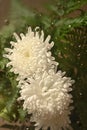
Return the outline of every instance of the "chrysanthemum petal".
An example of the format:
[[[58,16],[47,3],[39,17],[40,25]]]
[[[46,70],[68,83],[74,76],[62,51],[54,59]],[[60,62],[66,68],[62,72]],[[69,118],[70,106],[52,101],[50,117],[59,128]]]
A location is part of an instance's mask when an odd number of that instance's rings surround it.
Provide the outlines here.
[[[71,112],[71,108],[70,105],[72,102],[72,95],[68,93],[73,90],[71,88],[70,86],[75,82],[68,77],[65,77],[63,72],[60,71],[56,73],[52,70],[50,71],[53,73],[47,72],[46,71],[42,74],[36,75],[35,79],[32,79],[30,83],[29,83],[25,81],[21,84],[19,85],[21,89],[20,92],[22,101],[23,99],[24,101],[23,107],[28,111],[29,114],[33,113],[32,114],[32,121],[36,122],[36,130],[39,130],[42,126],[42,130],[47,129],[49,126],[51,129],[52,130],[62,130],[62,128],[65,130],[70,127],[70,121],[69,116]],[[28,80],[30,80],[29,78]]]
[[[12,67],[13,72],[19,74],[19,76],[24,78],[28,77],[29,75],[33,77],[36,72],[38,71],[42,71],[47,70],[47,71],[51,68],[57,68],[55,67],[59,64],[53,60],[55,60],[55,58],[51,56],[51,54],[50,50],[53,46],[54,43],[53,42],[49,43],[49,41],[51,37],[50,35],[47,37],[45,41],[44,40],[44,33],[42,30],[41,32],[37,31],[36,32],[32,31],[31,26],[30,28],[29,26],[28,31],[25,36],[22,32],[19,37],[16,33],[14,33],[15,39],[16,37],[17,42],[12,42],[12,41],[10,42],[11,46],[11,49],[7,48],[5,49],[7,54],[3,56],[7,56],[5,57],[7,58],[11,61],[10,64]]]

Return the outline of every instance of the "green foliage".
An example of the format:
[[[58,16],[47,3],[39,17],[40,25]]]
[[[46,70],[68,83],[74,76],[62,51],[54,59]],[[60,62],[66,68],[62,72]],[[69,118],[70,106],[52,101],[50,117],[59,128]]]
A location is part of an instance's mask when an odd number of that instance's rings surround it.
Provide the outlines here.
[[[46,37],[49,33],[51,35],[52,39],[55,43],[55,45],[53,49],[52,48],[52,52],[56,59],[59,63],[59,69],[66,71],[66,74],[74,79],[75,79],[75,83],[73,87],[73,91],[72,93],[74,101],[73,106],[74,104],[74,109],[71,116],[72,126],[74,130],[86,130],[87,128],[87,59],[87,12],[82,10],[81,7],[85,4],[87,4],[87,0],[79,0],[81,1],[73,0],[64,0],[54,1],[54,4],[48,5],[49,13],[47,14],[40,14],[37,12],[28,10],[27,8],[23,6],[21,0],[12,0],[11,3],[12,4],[9,19],[10,17],[10,23],[8,26],[4,26],[0,33],[0,117],[10,121],[24,121],[26,116],[26,112],[22,110],[22,103],[18,102],[17,99],[19,95],[19,91],[17,87],[16,76],[8,71],[10,70],[6,68],[6,64],[9,60],[4,59],[2,55],[5,53],[4,48],[10,46],[9,42],[14,39],[12,35],[14,31],[18,32],[16,33],[25,32],[27,27],[30,26],[34,27],[38,26],[42,29],[44,30]],[[71,18],[71,13],[73,16],[73,12],[80,10],[80,15],[72,17]],[[31,127],[30,129],[35,129]]]

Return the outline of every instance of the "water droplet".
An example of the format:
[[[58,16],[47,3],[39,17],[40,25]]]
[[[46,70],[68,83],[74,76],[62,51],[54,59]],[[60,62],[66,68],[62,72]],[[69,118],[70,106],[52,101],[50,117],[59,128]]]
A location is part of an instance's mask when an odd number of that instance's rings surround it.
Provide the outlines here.
[[[79,93],[80,96],[82,96],[82,93]]]
[[[78,124],[81,122],[79,121],[75,122]]]
[[[55,24],[53,23],[52,21],[51,25]]]
[[[81,66],[83,66],[83,63],[81,63]]]
[[[5,19],[4,22],[7,26],[9,24],[9,20],[7,19]]]
[[[71,28],[71,25],[68,25],[69,28]]]
[[[67,50],[66,46],[64,49]]]
[[[82,45],[77,46],[80,48],[81,46]]]
[[[29,128],[26,128],[26,130],[29,130]]]
[[[59,58],[63,58],[61,52],[59,52],[58,55]]]
[[[77,2],[80,3],[80,1]]]

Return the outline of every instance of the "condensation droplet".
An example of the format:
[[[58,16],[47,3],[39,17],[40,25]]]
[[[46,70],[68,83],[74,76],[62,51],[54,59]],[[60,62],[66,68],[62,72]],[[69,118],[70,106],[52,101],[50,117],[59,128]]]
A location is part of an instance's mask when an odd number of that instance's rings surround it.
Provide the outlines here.
[[[29,130],[29,128],[26,128],[26,130]]]
[[[80,3],[80,1],[77,2]]]
[[[78,124],[81,122],[79,121],[75,122]]]
[[[83,63],[81,63],[81,66],[83,66]]]
[[[61,52],[59,52],[58,55],[59,58],[63,58]]]
[[[77,46],[80,48],[81,46],[82,45]]]
[[[71,25],[68,25],[69,28],[71,28]]]
[[[79,93],[80,96],[82,96],[82,93]]]

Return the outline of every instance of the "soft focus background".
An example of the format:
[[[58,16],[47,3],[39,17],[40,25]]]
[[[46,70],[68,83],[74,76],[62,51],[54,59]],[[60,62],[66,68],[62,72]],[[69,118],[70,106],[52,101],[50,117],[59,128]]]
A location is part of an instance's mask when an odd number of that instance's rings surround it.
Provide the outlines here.
[[[0,104],[0,116],[4,117],[4,119],[9,119],[14,122],[16,120],[17,122],[19,118],[25,120],[25,116],[22,110],[21,105],[16,102],[16,96],[18,96],[18,91],[16,87],[16,85],[15,76],[14,76],[9,73],[9,69],[5,68],[7,62],[2,56],[4,52],[4,48],[9,46],[10,41],[13,40],[13,39],[12,35],[15,30],[18,34],[23,31],[24,33],[26,30],[27,26],[31,26],[34,27],[39,26],[44,30],[45,34],[46,35],[50,34],[52,39],[55,43],[55,45],[52,51],[52,53],[55,57],[58,62],[59,62],[59,66],[62,71],[66,71],[66,74],[73,78],[76,81],[74,87],[73,85],[73,90],[72,94],[73,96],[74,102],[73,106],[75,107],[74,111],[72,112],[71,119],[74,130],[87,130],[87,0],[4,0],[0,0]],[[0,120],[0,126],[5,123],[5,121],[1,119]],[[5,128],[0,128],[0,130],[5,130]],[[19,130],[23,130],[21,129],[16,129]],[[48,9],[47,5],[49,5]],[[32,130],[31,128],[28,130]],[[34,12],[30,11],[33,10]],[[56,3],[59,2],[60,1],[60,3]],[[7,93],[10,92],[10,94]],[[58,1],[56,2],[53,1]],[[9,107],[10,104],[10,109]]]
[[[10,7],[11,0],[0,0],[0,28],[4,25],[5,25],[9,18],[8,18]],[[41,12],[45,12],[45,10],[43,6],[47,4],[45,3],[47,3],[52,0],[22,0],[22,1],[26,7],[30,9],[30,8],[33,9],[37,10]]]

